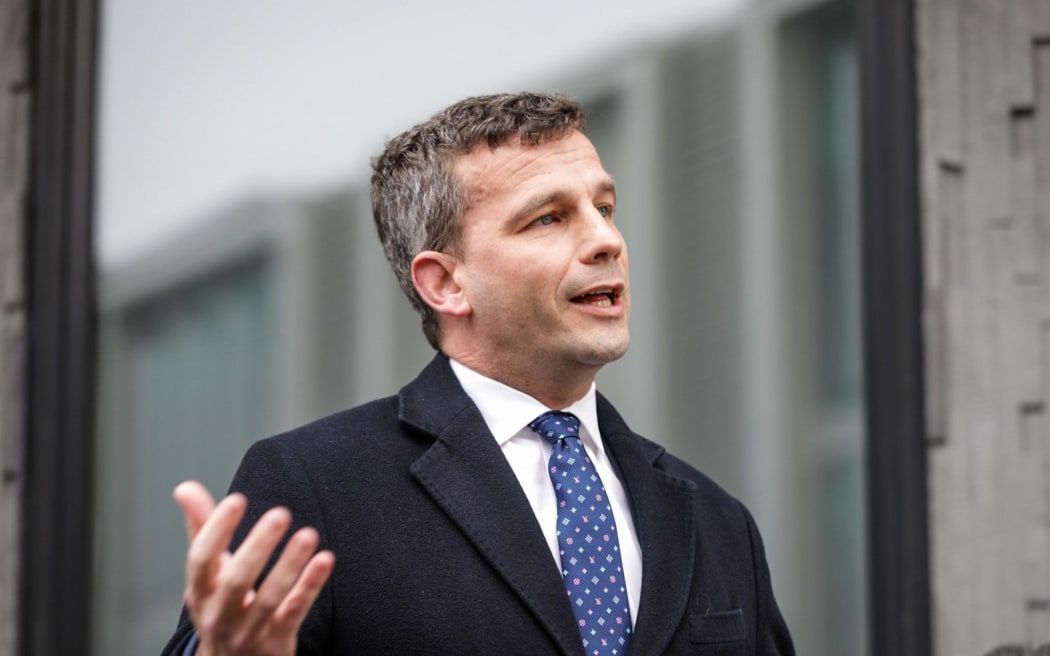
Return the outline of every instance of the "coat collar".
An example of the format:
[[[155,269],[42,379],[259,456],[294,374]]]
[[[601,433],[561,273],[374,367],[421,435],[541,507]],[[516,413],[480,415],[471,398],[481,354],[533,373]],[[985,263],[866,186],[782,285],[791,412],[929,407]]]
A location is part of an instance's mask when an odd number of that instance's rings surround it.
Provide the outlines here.
[[[526,497],[478,410],[461,388],[444,355],[439,353],[417,378],[400,391],[400,421],[437,438],[433,446],[411,466],[411,472],[515,592],[567,656],[583,654],[575,621],[561,578]],[[695,551],[694,504],[695,484],[663,474],[653,466],[663,453],[662,448],[632,433],[609,402],[599,395],[598,416],[604,441],[617,466],[629,497],[643,555],[643,583],[631,654],[661,653],[685,614]]]
[[[615,462],[629,498],[643,558],[643,579],[630,654],[658,654],[663,652],[685,615],[694,571],[694,561],[697,551],[695,518],[696,486],[694,482],[666,474],[655,466],[665,453],[664,448],[632,432],[608,400],[598,394],[598,418],[605,443]]]

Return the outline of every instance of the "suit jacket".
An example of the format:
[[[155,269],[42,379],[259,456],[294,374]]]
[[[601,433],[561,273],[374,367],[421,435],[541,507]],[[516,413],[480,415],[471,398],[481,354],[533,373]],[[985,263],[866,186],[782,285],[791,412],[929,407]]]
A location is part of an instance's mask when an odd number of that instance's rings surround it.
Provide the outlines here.
[[[553,654],[584,656],[581,640],[560,574],[527,499],[476,406],[462,390],[445,357],[439,354],[420,376],[394,396],[330,416],[293,431],[256,443],[247,453],[230,489],[245,493],[250,507],[234,541],[238,543],[265,509],[280,503],[293,511],[293,529],[307,524],[319,530],[322,545],[336,554],[335,570],[300,631],[300,654]],[[633,433],[608,401],[599,395],[597,405],[601,435],[627,491],[642,550],[643,580],[629,655],[794,654],[789,634],[773,597],[762,542],[747,509],[700,472],[665,452],[663,448]],[[179,654],[193,632],[185,614],[165,653]]]

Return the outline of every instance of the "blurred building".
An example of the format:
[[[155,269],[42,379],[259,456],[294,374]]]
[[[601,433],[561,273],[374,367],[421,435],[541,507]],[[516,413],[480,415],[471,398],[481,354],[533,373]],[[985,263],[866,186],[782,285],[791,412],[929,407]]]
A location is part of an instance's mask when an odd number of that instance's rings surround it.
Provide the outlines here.
[[[695,464],[749,504],[763,529],[777,594],[801,653],[817,655],[863,654],[867,651],[859,291],[857,68],[850,10],[844,2],[762,2],[741,19],[634,51],[547,82],[581,99],[589,111],[588,133],[619,187],[618,222],[632,251],[632,351],[602,372],[598,384],[637,429]],[[365,181],[310,197],[249,198],[153,253],[103,273],[93,623],[96,654],[137,654],[157,651],[174,628],[181,596],[185,536],[169,490],[189,476],[223,491],[247,445],[262,437],[377,396],[396,393],[432,356],[416,317],[396,286],[375,238]]]

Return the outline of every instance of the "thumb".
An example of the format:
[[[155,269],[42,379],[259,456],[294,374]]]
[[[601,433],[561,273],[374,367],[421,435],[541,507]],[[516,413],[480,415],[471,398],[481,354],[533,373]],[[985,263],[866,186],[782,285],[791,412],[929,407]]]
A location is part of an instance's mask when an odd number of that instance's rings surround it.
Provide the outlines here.
[[[192,542],[203,525],[215,508],[215,502],[212,496],[200,482],[190,480],[181,483],[173,490],[173,497],[181,509],[185,520],[188,541]]]

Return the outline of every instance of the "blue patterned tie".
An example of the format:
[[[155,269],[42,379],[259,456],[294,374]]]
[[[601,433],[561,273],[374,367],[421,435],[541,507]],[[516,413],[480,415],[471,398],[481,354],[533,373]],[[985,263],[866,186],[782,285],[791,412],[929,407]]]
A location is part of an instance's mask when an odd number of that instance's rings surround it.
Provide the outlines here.
[[[563,578],[574,610],[586,653],[592,656],[621,656],[626,653],[631,635],[630,610],[613,514],[602,482],[586,453],[579,435],[579,419],[570,413],[551,411],[542,415],[529,424],[531,428],[554,445],[547,469],[558,501],[558,520],[557,529]]]

